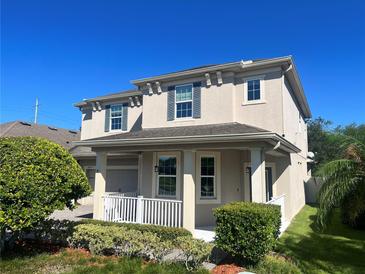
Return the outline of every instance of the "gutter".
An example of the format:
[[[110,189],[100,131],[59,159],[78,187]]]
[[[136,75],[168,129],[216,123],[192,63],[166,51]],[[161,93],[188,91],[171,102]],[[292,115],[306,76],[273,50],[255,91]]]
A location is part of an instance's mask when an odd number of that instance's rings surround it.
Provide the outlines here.
[[[135,85],[139,85],[145,83],[155,81],[159,81],[167,79],[176,77],[189,76],[195,74],[199,74],[206,73],[212,71],[216,71],[233,68],[253,68],[257,66],[277,64],[278,63],[287,62],[291,60],[291,56],[284,56],[286,57],[273,58],[268,60],[256,61],[250,63],[241,61],[218,65],[198,69],[194,69],[180,72],[165,74],[158,76],[151,77],[138,79],[136,80],[132,80],[131,83]]]
[[[140,146],[164,144],[193,144],[205,142],[228,142],[237,141],[260,140],[265,140],[272,139],[270,140],[280,141],[281,144],[286,147],[291,151],[296,152],[296,153],[301,151],[299,148],[289,142],[285,139],[279,135],[275,133],[267,132],[269,133],[253,133],[235,134],[213,135],[187,136],[169,137],[147,138],[116,139],[96,140],[89,140],[79,141],[73,142],[74,145],[85,146],[99,147],[112,146],[120,146],[122,147],[134,145],[136,146]]]

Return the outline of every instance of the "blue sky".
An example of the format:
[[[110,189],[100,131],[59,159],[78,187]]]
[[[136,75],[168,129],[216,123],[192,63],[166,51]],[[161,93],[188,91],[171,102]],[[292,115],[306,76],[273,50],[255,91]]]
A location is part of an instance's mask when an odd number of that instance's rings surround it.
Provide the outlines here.
[[[1,75],[0,122],[18,119],[33,120],[35,97],[40,99],[39,122],[57,126],[77,129],[80,125],[80,113],[72,104],[83,99],[131,88],[131,80],[195,66],[248,59],[277,57],[287,55],[293,55],[314,117],[321,116],[332,121],[336,124],[365,123],[365,1],[192,1],[118,1],[68,0],[36,1],[2,0],[1,5]]]

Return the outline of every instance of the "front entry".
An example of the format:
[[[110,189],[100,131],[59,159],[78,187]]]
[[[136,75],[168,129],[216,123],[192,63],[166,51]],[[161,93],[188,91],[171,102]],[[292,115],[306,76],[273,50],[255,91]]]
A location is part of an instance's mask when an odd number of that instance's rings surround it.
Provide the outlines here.
[[[266,201],[269,201],[273,196],[273,169],[271,166],[267,166],[266,168],[265,166],[265,180],[266,186],[265,190],[266,194]],[[248,191],[249,195],[246,195],[246,193],[244,193],[244,198],[247,198],[243,200],[247,200],[248,196],[251,202],[252,200],[252,194],[251,175],[251,166],[247,166],[245,170],[244,183],[244,192]],[[245,182],[249,182],[247,187],[247,184],[245,188]]]

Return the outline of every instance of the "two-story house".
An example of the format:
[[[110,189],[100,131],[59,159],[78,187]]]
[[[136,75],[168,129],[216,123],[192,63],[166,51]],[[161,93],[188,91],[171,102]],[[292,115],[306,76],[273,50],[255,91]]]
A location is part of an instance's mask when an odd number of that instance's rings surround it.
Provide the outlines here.
[[[91,159],[81,159],[80,163],[95,170],[94,203],[94,218],[106,220],[158,224],[172,226],[182,226],[194,232],[197,228],[214,226],[215,222],[212,209],[232,201],[249,201],[263,203],[276,203],[282,206],[283,222],[288,223],[305,203],[304,183],[307,179],[307,131],[306,120],[312,116],[293,60],[289,57],[236,62],[200,67],[132,81],[137,89],[85,100],[75,105],[82,111],[81,141],[75,143],[79,146],[88,147],[96,154],[96,163]]]

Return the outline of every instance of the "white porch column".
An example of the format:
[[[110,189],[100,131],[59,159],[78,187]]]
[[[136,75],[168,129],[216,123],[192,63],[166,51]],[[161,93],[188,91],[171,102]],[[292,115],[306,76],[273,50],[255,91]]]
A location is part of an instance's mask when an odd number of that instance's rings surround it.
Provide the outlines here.
[[[265,158],[264,151],[260,148],[252,148],[251,151],[251,186],[252,198],[252,202],[262,203],[265,202],[265,190],[266,186],[265,181]]]
[[[104,152],[96,152],[96,163],[95,180],[94,197],[93,214],[93,218],[96,219],[102,220],[103,218],[103,213],[104,207],[103,200],[102,196],[105,194],[106,186],[107,158],[107,154]]]
[[[184,151],[183,156],[184,160],[183,191],[183,227],[187,229],[192,232],[194,231],[195,227],[195,151]]]

